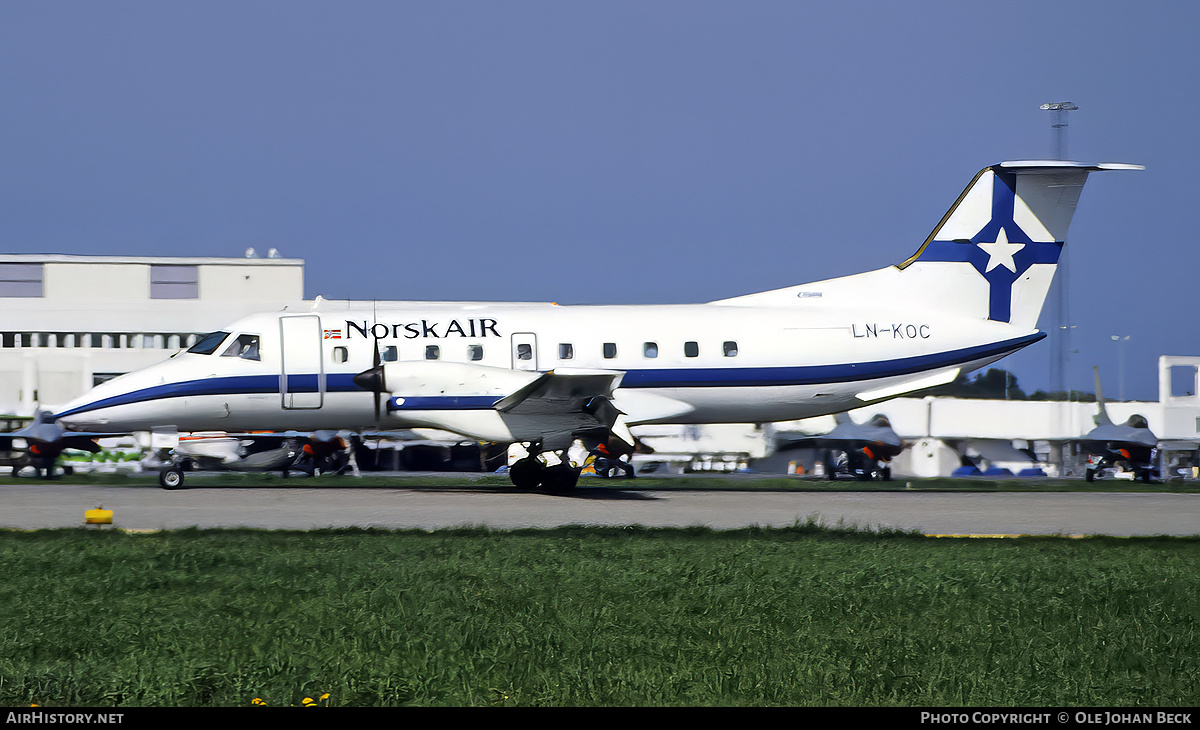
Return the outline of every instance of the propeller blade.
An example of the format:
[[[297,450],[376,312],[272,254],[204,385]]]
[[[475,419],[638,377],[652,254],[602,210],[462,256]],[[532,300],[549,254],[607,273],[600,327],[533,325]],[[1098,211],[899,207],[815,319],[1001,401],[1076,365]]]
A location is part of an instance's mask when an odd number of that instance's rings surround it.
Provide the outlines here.
[[[378,341],[376,341],[374,348],[371,368],[355,375],[352,381],[359,387],[373,392],[374,415],[377,425],[381,419],[382,411],[382,394],[387,390],[385,370]]]

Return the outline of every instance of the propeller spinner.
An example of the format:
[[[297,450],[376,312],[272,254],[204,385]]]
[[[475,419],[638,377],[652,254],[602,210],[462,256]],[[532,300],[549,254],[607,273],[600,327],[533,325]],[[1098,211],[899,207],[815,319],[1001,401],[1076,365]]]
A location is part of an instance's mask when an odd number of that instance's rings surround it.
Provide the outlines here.
[[[385,370],[381,362],[381,355],[377,341],[373,353],[373,364],[372,368],[357,374],[353,378],[354,383],[365,390],[373,391],[374,398],[374,410],[375,422],[379,422],[381,418],[381,407],[382,393],[387,390],[386,383]]]

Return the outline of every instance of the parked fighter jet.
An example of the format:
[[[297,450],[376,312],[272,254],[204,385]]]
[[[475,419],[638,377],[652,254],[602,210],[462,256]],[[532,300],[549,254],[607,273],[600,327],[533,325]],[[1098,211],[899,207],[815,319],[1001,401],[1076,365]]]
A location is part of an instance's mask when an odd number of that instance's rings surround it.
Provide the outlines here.
[[[876,479],[887,481],[891,478],[890,460],[901,453],[904,446],[885,415],[877,414],[864,424],[855,423],[847,412],[834,415],[836,426],[824,435],[789,439],[780,445],[779,449],[798,448],[814,448],[825,452],[824,462],[827,478],[851,477],[864,481]]]
[[[39,475],[51,479],[54,475],[56,461],[65,449],[83,450],[93,453],[101,452],[101,447],[96,443],[98,439],[125,436],[128,432],[67,431],[49,411],[39,411],[30,425],[12,432],[0,433],[0,450],[17,453],[12,465],[12,473],[14,477],[27,466],[32,466]],[[71,473],[70,467],[64,467],[64,473]]]
[[[1079,441],[1089,458],[1084,477],[1090,482],[1099,477],[1109,476],[1118,471],[1132,472],[1136,478],[1149,482],[1158,477],[1157,453],[1158,439],[1149,428],[1146,418],[1139,414],[1133,414],[1121,425],[1114,424],[1108,414],[1100,383],[1098,368],[1094,368],[1095,373],[1098,414],[1095,418],[1097,425]]]

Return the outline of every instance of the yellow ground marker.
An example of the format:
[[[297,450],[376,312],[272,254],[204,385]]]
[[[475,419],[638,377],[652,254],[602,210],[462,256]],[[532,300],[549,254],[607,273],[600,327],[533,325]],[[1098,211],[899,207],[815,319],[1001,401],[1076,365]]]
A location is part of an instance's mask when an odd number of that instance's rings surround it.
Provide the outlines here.
[[[113,510],[104,510],[102,504],[98,508],[85,511],[85,525],[102,525],[106,524],[113,525]]]

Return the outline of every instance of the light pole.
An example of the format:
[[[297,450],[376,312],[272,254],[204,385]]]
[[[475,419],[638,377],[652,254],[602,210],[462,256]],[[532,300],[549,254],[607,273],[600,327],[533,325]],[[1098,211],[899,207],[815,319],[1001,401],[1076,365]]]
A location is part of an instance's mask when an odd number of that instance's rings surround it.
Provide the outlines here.
[[[1054,345],[1055,350],[1051,376],[1053,391],[1064,392],[1064,400],[1071,400],[1070,391],[1065,382],[1065,362],[1068,352],[1069,330],[1074,327],[1068,324],[1068,276],[1066,247],[1060,256],[1056,276],[1058,288],[1058,330]],[[1066,159],[1065,133],[1067,125],[1066,116],[1069,111],[1078,110],[1077,106],[1069,101],[1041,104],[1040,109],[1053,112],[1052,126],[1056,158],[1061,160]],[[1060,447],[1059,456],[1060,474],[1066,472],[1068,459],[1066,447]]]
[[[1068,270],[1067,249],[1063,248],[1058,262],[1057,281],[1057,297],[1058,335],[1054,344],[1054,358],[1051,375],[1051,386],[1053,390],[1067,392],[1069,401],[1069,391],[1065,383],[1065,362],[1069,346],[1069,329],[1073,328],[1068,323]],[[1066,159],[1065,133],[1067,125],[1066,116],[1068,112],[1080,108],[1070,101],[1041,104],[1040,109],[1050,111],[1054,114],[1052,127],[1054,138],[1056,159]]]
[[[1039,109],[1052,111],[1054,115],[1052,127],[1055,133],[1055,153],[1056,159],[1062,160],[1066,159],[1067,150],[1066,145],[1067,112],[1080,109],[1079,107],[1068,101],[1067,102],[1047,103],[1041,105]]]
[[[1119,400],[1123,402],[1125,400],[1124,395],[1124,359],[1125,345],[1132,337],[1128,335],[1124,336],[1112,335],[1110,339],[1118,343],[1119,379]]]

